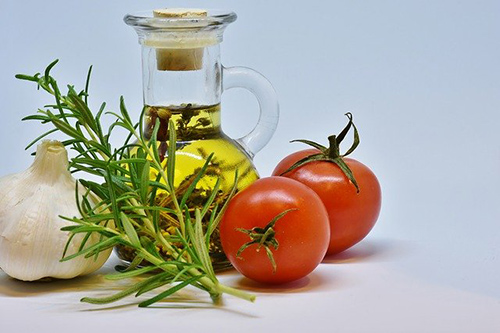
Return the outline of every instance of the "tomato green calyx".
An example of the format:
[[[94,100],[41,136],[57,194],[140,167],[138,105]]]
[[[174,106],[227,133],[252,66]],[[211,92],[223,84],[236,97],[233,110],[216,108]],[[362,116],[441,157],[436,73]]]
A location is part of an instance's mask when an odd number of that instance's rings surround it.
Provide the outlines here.
[[[360,142],[358,130],[357,129],[353,122],[353,118],[351,113],[344,114],[348,117],[349,121],[345,128],[337,135],[328,136],[329,146],[328,148],[318,143],[312,141],[299,139],[300,140],[293,140],[290,142],[300,142],[313,147],[319,150],[319,153],[310,155],[303,158],[295,163],[280,175],[283,175],[306,164],[317,161],[325,161],[335,163],[349,179],[356,189],[357,193],[359,193],[359,187],[351,170],[342,158],[350,154],[356,149]],[[340,153],[340,144],[346,136],[351,128],[353,128],[354,134],[354,139],[350,148],[343,154]]]
[[[267,256],[271,262],[273,269],[273,273],[277,272],[276,271],[277,267],[271,248],[272,247],[277,251],[279,247],[279,243],[275,237],[275,232],[274,227],[277,221],[283,217],[290,212],[298,210],[299,209],[288,209],[284,211],[276,216],[263,228],[255,227],[251,229],[247,229],[239,228],[235,230],[242,232],[246,234],[250,237],[251,241],[246,243],[241,246],[236,255],[238,257],[241,259],[241,253],[250,246],[257,243],[257,253],[263,247],[266,251]]]

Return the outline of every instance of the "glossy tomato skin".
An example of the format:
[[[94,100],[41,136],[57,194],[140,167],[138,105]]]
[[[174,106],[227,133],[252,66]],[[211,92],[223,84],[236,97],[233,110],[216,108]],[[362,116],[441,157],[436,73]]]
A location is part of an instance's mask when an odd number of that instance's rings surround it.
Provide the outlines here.
[[[360,192],[356,194],[356,189],[337,165],[331,162],[323,161],[312,162],[302,166],[284,175],[285,177],[297,180],[314,190],[321,198],[328,212],[331,230],[330,243],[327,254],[334,254],[339,253],[351,247],[360,241],[370,232],[378,218],[381,206],[381,190],[379,182],[373,172],[365,165],[353,159],[343,158],[351,170],[360,188]],[[283,159],[273,171],[273,175],[280,175],[296,162],[305,157],[320,152],[315,149],[306,149],[292,154]]]
[[[322,260],[328,248],[330,231],[327,212],[318,195],[308,187],[294,180],[282,177],[269,177],[260,179],[238,194],[231,200],[220,224],[220,237],[223,249],[230,261],[237,270],[245,276],[257,282],[268,284],[277,284],[290,282],[304,277],[314,270]],[[279,246],[278,251],[271,247],[277,268],[273,274],[272,265],[263,247],[257,252],[257,244],[252,245],[244,250],[239,258],[236,255],[241,246],[250,241],[250,237],[237,229],[241,228],[249,230],[255,227],[264,228],[274,217],[288,209],[298,209],[289,212],[276,222],[274,229]]]

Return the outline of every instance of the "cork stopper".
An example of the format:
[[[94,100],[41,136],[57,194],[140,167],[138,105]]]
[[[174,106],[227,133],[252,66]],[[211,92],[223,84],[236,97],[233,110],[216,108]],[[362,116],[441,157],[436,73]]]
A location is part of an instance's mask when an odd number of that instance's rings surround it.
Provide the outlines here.
[[[205,17],[209,14],[206,10],[200,9],[178,8],[167,8],[163,9],[156,9],[153,11],[154,17],[164,17],[171,18],[175,17],[182,18],[201,17]]]
[[[179,43],[167,43],[170,45],[160,45],[156,46],[157,69],[161,71],[189,71],[202,69],[203,63],[203,59],[204,47],[193,47],[179,39]],[[206,10],[200,9],[174,8],[168,8],[166,9],[157,9],[153,11],[154,17],[163,18],[190,18],[205,17],[209,14]]]

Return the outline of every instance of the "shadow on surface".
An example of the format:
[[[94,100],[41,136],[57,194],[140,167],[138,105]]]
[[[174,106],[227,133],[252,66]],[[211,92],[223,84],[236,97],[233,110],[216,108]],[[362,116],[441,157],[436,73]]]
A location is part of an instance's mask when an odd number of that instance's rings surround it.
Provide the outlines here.
[[[12,297],[21,297],[42,295],[42,294],[59,292],[78,291],[92,290],[100,286],[105,284],[104,274],[93,274],[66,280],[55,279],[27,282],[14,279],[1,272],[0,274],[0,295]]]
[[[389,240],[364,240],[353,247],[341,253],[327,256],[323,259],[322,263],[333,264],[343,264],[352,263],[371,262],[384,261],[407,252],[408,248],[403,244],[405,243],[387,239]]]
[[[329,287],[333,284],[337,284],[337,280],[325,279],[319,272],[314,272],[299,280],[283,284],[271,285],[262,284],[251,280],[245,277],[242,277],[235,280],[233,286],[238,289],[254,292],[265,293],[275,293],[279,294],[288,293],[298,293]]]
[[[227,307],[224,306],[224,298],[231,296],[227,295],[224,295],[221,304],[215,304],[187,290],[180,290],[177,295],[172,295],[144,309],[162,310],[166,309],[177,310],[215,310],[251,318],[258,318],[255,315]],[[156,293],[149,293],[134,300],[133,296],[129,296],[126,298],[115,303],[96,305],[86,304],[94,307],[81,310],[78,311],[83,312],[101,312],[125,310],[139,311],[143,310],[137,307],[141,302],[153,296]]]

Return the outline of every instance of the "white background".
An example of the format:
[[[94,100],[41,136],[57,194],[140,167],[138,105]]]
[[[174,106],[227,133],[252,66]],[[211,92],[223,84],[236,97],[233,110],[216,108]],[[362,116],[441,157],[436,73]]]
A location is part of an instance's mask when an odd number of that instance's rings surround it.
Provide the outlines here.
[[[383,209],[377,225],[366,240],[341,256],[329,258],[308,278],[283,288],[273,289],[258,287],[234,273],[221,276],[222,281],[259,293],[256,305],[227,297],[226,307],[213,309],[208,303],[165,303],[174,309],[140,309],[126,305],[107,310],[77,302],[82,296],[100,295],[112,286],[97,276],[50,284],[27,284],[10,280],[0,271],[0,319],[2,331],[58,331],[71,327],[72,332],[102,329],[113,325],[123,331],[142,330],[270,331],[389,332],[500,332],[500,131],[500,1],[395,1],[244,0],[232,1],[26,1],[0,0],[0,106],[2,129],[0,133],[0,176],[26,169],[32,159],[23,147],[42,131],[38,123],[23,123],[19,120],[49,101],[44,94],[35,92],[34,86],[14,79],[15,73],[36,73],[57,57],[61,60],[54,73],[60,82],[82,86],[88,65],[95,65],[90,95],[95,106],[106,100],[111,108],[117,108],[119,95],[124,95],[130,110],[138,116],[142,101],[139,46],[134,32],[121,21],[126,12],[165,6],[228,8],[238,13],[239,19],[227,29],[221,55],[225,66],[245,65],[263,73],[274,85],[280,97],[281,121],[273,140],[254,160],[262,176],[268,176],[282,157],[302,146],[288,143],[291,139],[306,138],[325,143],[327,135],[336,133],[345,125],[345,111],[352,111],[361,136],[361,145],[353,156],[371,167],[378,176],[383,189]],[[223,95],[223,128],[234,137],[246,134],[257,120],[257,103],[247,91],[233,90]],[[101,273],[113,270],[111,261]]]

